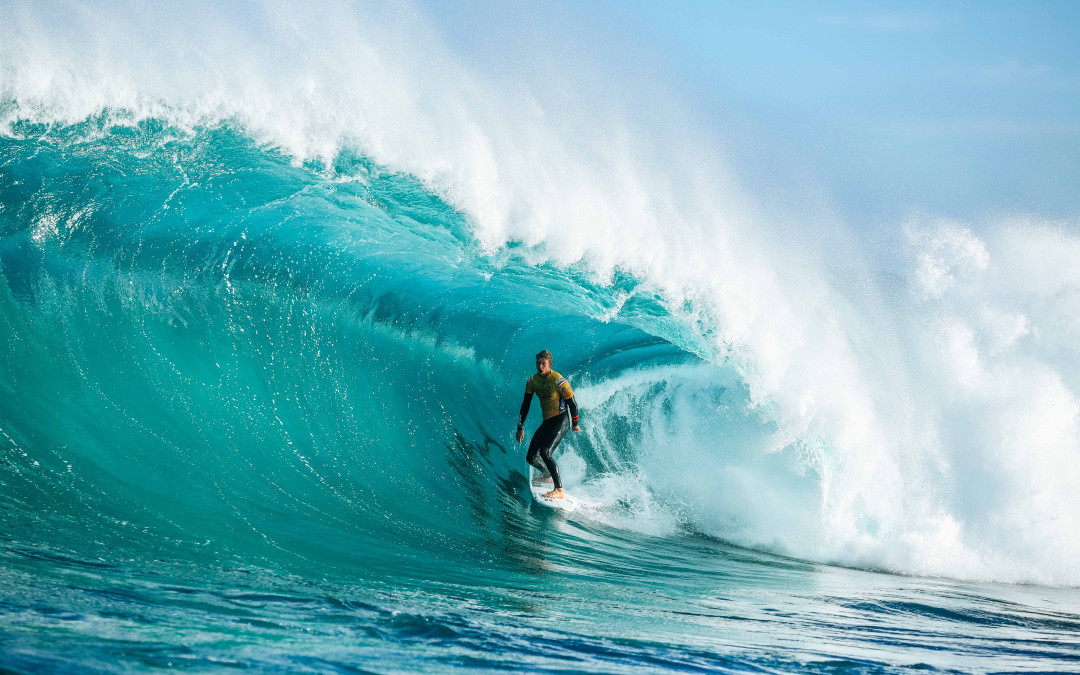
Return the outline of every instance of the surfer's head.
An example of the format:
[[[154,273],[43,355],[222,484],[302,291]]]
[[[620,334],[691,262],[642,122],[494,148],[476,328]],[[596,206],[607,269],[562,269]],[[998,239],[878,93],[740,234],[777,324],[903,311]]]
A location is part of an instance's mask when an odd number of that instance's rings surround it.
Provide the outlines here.
[[[538,374],[545,376],[551,371],[552,359],[552,353],[546,349],[536,354],[536,369]]]

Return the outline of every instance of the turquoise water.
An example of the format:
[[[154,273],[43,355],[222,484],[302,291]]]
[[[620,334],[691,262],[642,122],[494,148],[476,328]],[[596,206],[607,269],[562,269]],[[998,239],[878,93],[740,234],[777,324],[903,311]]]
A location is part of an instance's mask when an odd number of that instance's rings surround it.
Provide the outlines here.
[[[21,672],[115,671],[178,667],[201,671],[377,672],[514,669],[536,672],[747,671],[1075,671],[1080,660],[1080,590],[896,575],[886,559],[800,551],[782,540],[784,528],[701,506],[730,499],[728,484],[702,478],[761,471],[796,500],[822,500],[823,475],[806,448],[830,451],[817,436],[757,458],[756,448],[784,428],[753,395],[740,360],[717,349],[699,315],[684,312],[638,274],[596,275],[585,262],[557,264],[537,245],[514,241],[493,250],[478,241],[467,217],[419,180],[354,153],[300,163],[227,122],[183,129],[163,120],[131,118],[113,111],[68,124],[19,121],[0,142],[0,576],[0,667]],[[525,481],[524,448],[512,442],[516,411],[535,351],[547,346],[578,392],[585,431],[568,439],[558,456],[569,488],[593,506],[566,515],[534,505]],[[740,508],[766,510],[775,494],[760,492]],[[694,488],[678,493],[672,475]]]
[[[979,221],[920,211],[918,189],[897,185],[913,214],[902,223],[846,222],[817,190],[725,153],[723,141],[771,122],[700,108],[642,44],[630,64],[602,63],[613,39],[557,22],[571,9],[441,9],[336,0],[53,4],[0,2],[0,420],[0,670],[5,672],[256,671],[307,672],[898,672],[1080,672],[1080,279],[1075,225],[1020,211]],[[549,349],[578,394],[582,427],[556,453],[568,491],[586,505],[568,515],[534,504],[513,426],[538,350]]]

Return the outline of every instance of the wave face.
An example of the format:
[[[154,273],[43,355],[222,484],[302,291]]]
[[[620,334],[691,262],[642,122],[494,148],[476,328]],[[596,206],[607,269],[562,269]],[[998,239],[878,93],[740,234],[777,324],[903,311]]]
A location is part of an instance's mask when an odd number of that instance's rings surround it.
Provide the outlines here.
[[[218,13],[195,19],[174,6],[151,18],[134,6],[123,23],[89,9],[75,19],[16,4],[1,17],[21,38],[0,49],[0,441],[8,634],[40,650],[10,651],[9,667],[42,668],[51,605],[68,626],[95,615],[103,628],[67,628],[93,645],[84,667],[109,658],[106,615],[137,623],[144,644],[159,630],[228,631],[221,616],[242,616],[252,645],[291,621],[317,626],[320,654],[345,630],[368,658],[398,649],[402,669],[432,664],[408,651],[421,640],[444,666],[509,655],[556,632],[552,654],[506,663],[532,669],[579,657],[595,671],[635,664],[664,668],[743,666],[725,659],[734,645],[756,645],[750,667],[792,668],[835,656],[858,666],[874,637],[803,658],[796,647],[727,624],[716,603],[821,583],[806,615],[867,587],[813,563],[960,579],[1080,586],[1080,405],[1078,241],[1066,227],[1026,219],[983,228],[930,219],[911,223],[898,271],[874,272],[810,224],[794,237],[752,206],[721,166],[679,138],[637,143],[643,124],[595,116],[578,130],[587,102],[568,113],[554,99],[520,100],[455,62],[436,44],[401,55],[401,18],[328,5],[309,13],[279,5],[251,5],[252,21]],[[578,392],[585,430],[566,441],[558,458],[569,488],[589,505],[569,521],[530,505],[522,454],[510,436],[534,352],[549,347]],[[986,615],[1003,627],[1043,601],[970,586],[875,577],[898,595],[878,605],[845,604],[854,623],[792,625],[803,645],[817,644],[822,630],[862,630],[876,621],[919,622],[928,630],[960,617],[951,645],[961,649]],[[1023,615],[1048,636],[1076,628],[1073,613]],[[261,668],[338,667],[254,649]],[[674,632],[648,623],[637,606],[680,622]],[[552,598],[589,604],[545,619]],[[933,645],[916,645],[904,663],[933,662]],[[621,620],[645,637],[611,646]],[[170,648],[127,664],[190,658]],[[742,607],[745,616],[772,622],[768,606]],[[96,45],[72,33],[87,21],[96,26]],[[490,623],[521,620],[521,633],[492,631]],[[955,601],[953,593],[980,593],[978,602]],[[211,24],[236,30],[217,41]],[[697,619],[672,619],[690,605]],[[736,590],[716,595],[716,578]],[[937,593],[928,607],[911,598]]]
[[[508,252],[502,261],[481,252],[460,215],[410,177],[376,167],[361,157],[340,157],[333,167],[298,167],[224,126],[185,134],[153,120],[119,125],[107,115],[67,128],[24,126],[4,142],[6,223],[2,261],[5,329],[4,423],[25,514],[46,512],[56,486],[63,486],[67,513],[112,513],[92,536],[114,535],[136,548],[169,540],[188,548],[207,540],[228,548],[270,547],[269,553],[322,560],[334,554],[309,541],[372,540],[367,545],[468,552],[482,542],[487,525],[454,515],[486,513],[521,476],[520,452],[507,442],[535,346],[558,341],[564,371],[618,374],[632,368],[701,361],[630,324],[588,318],[637,284],[593,285],[580,273],[531,264]],[[605,446],[583,440],[567,469],[593,474],[634,466],[632,453],[611,449],[637,430],[600,427],[593,432]],[[644,322],[663,318],[655,297],[637,300]],[[71,533],[33,520],[26,524],[66,539]]]

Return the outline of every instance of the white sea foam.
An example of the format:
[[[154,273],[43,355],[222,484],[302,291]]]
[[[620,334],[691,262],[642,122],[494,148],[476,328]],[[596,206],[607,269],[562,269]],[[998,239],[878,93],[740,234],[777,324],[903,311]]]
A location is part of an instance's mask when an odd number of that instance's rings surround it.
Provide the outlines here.
[[[910,224],[903,276],[860,273],[850,251],[816,245],[831,229],[809,222],[795,239],[746,200],[710,146],[708,130],[693,126],[674,101],[640,115],[633,94],[613,107],[609,98],[589,93],[590,67],[532,81],[465,62],[442,44],[434,26],[413,9],[378,11],[340,3],[242,3],[228,8],[116,3],[83,6],[7,3],[0,12],[8,37],[0,47],[0,90],[7,134],[14,119],[74,122],[104,110],[134,118],[163,117],[182,127],[228,119],[243,125],[252,136],[301,160],[356,148],[376,161],[414,174],[466,212],[482,245],[492,250],[515,238],[560,264],[584,259],[601,279],[618,267],[631,271],[664,295],[674,313],[706,337],[704,357],[733,369],[742,381],[742,409],[714,405],[700,393],[715,385],[699,373],[675,373],[650,384],[631,374],[589,404],[595,417],[647,415],[632,450],[652,495],[681,507],[698,527],[745,544],[779,549],[798,556],[926,574],[1080,585],[1080,506],[1075,490],[1080,474],[1080,240],[1063,225],[1016,219],[981,226],[928,219]],[[665,408],[641,406],[662,385]]]

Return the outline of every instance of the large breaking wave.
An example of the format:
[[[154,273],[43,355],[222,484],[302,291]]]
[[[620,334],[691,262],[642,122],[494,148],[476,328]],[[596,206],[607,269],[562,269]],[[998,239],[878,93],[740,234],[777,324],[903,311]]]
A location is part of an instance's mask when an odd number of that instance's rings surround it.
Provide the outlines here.
[[[509,437],[532,353],[549,347],[579,393],[586,430],[561,456],[571,487],[592,499],[594,519],[657,536],[688,529],[802,558],[918,574],[1080,585],[1078,353],[1080,302],[1079,242],[1068,226],[1020,218],[979,226],[926,218],[906,223],[907,249],[870,251],[872,259],[896,258],[892,269],[875,272],[829,225],[779,226],[745,197],[694,124],[661,130],[657,120],[614,116],[602,102],[544,87],[494,81],[452,58],[418,17],[325,4],[313,12],[274,3],[193,14],[177,5],[151,17],[137,7],[85,9],[76,22],[56,8],[14,4],[0,16],[16,37],[0,48],[0,312],[3,316],[0,391],[5,517],[16,540],[187,556],[264,556],[319,566],[359,558],[376,565],[389,550],[415,561],[479,557],[502,503],[524,500],[521,451]]]

